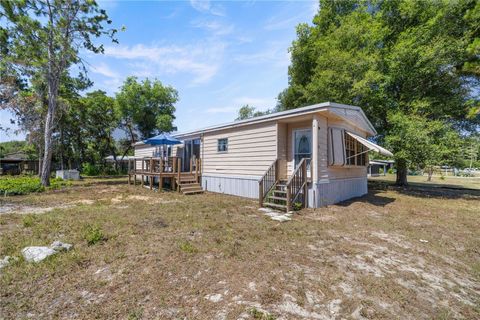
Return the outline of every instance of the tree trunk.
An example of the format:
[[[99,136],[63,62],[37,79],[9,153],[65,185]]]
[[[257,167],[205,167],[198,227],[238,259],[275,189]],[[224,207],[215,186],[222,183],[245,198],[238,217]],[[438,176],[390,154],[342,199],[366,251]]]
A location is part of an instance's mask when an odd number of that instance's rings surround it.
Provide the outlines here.
[[[427,181],[429,181],[430,182],[432,178],[433,172],[433,170],[434,172],[433,167],[429,167],[427,170],[427,174],[428,176]]]
[[[50,186],[50,175],[52,154],[53,152],[52,137],[57,100],[58,88],[56,80],[49,75],[48,84],[48,106],[46,119],[45,123],[44,138],[44,153],[42,165],[41,182],[43,186]]]
[[[406,186],[408,185],[407,180],[407,164],[406,160],[402,159],[396,161],[397,167],[396,181],[396,185],[401,186]]]

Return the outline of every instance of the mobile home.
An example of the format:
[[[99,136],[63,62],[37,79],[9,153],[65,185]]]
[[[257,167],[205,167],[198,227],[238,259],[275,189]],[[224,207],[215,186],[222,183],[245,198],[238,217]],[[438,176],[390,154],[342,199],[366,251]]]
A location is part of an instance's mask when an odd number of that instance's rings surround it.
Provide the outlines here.
[[[368,137],[376,135],[375,129],[359,107],[329,102],[314,105],[187,132],[175,134],[174,137],[183,141],[182,145],[171,147],[170,156],[180,159],[176,170],[192,172],[193,163],[199,163],[198,178],[203,190],[257,199],[263,205],[289,210],[294,205],[300,204],[307,207],[318,207],[339,202],[351,198],[361,196],[367,193],[367,181],[368,151],[374,151],[388,156],[392,155],[389,151],[367,140]],[[135,146],[135,158],[153,157],[159,148],[138,142]]]

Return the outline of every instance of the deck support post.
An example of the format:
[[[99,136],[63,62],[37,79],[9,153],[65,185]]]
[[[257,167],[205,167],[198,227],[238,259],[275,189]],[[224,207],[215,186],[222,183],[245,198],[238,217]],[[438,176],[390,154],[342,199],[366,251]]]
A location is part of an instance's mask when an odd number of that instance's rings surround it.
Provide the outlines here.
[[[150,158],[149,167],[150,165],[149,172],[150,170],[149,182],[150,186],[150,190],[154,189],[153,188],[153,171],[154,167],[153,162],[153,158]]]
[[[195,181],[198,182],[198,173],[199,161],[197,158],[195,161]]]
[[[163,160],[164,159],[160,158],[159,163],[159,173],[160,171],[159,178],[159,192],[161,192],[163,187],[163,175],[162,177],[163,171],[163,166],[164,168]]]
[[[180,192],[180,185],[181,169],[181,158],[178,158],[177,161],[177,171],[178,169],[177,176],[177,191]]]
[[[145,158],[142,158],[142,169],[141,182],[141,186],[145,185],[144,184],[144,173],[143,175],[145,168]]]
[[[134,186],[136,186],[136,179],[137,177],[136,172],[136,170],[137,172],[136,167],[137,162],[136,157],[133,162],[134,164]]]

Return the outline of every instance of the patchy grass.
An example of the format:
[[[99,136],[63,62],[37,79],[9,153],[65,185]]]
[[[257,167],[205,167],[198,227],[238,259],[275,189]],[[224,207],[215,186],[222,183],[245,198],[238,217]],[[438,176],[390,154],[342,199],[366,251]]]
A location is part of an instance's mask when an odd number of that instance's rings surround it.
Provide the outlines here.
[[[434,175],[431,181],[427,181],[428,177],[426,175],[422,176],[407,176],[408,183],[414,186],[435,187],[462,188],[476,189],[480,190],[480,177],[468,177],[446,176]],[[385,176],[369,177],[369,181],[382,181],[390,183],[394,183],[396,179],[396,175],[392,174],[388,174]]]
[[[0,258],[7,255],[20,257],[21,248],[30,245],[48,245],[55,240],[74,244],[74,249],[54,256],[38,264],[27,263],[21,258],[0,271],[0,318],[30,318],[217,319],[299,319],[361,318],[378,319],[396,317],[402,319],[474,319],[480,317],[480,212],[480,192],[431,188],[398,189],[387,185],[373,184],[367,196],[318,210],[301,210],[288,222],[281,223],[270,220],[257,210],[256,201],[216,194],[185,196],[175,193],[156,193],[139,187],[127,186],[124,179],[89,179],[65,189],[0,199],[0,207],[14,208],[0,215]]]

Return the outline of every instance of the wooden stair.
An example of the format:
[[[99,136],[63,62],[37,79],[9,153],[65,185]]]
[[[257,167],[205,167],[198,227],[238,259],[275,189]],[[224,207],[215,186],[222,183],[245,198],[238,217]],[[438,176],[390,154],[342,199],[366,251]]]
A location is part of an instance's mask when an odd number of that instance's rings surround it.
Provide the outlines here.
[[[185,178],[180,180],[179,186],[180,190],[181,193],[186,195],[203,193],[204,191],[201,185],[194,179],[196,178],[188,179],[190,178]]]
[[[287,211],[287,207],[286,188],[286,181],[278,181],[278,183],[277,181],[268,195],[267,194],[266,200],[263,204],[263,206],[272,208],[277,210],[286,211]]]

